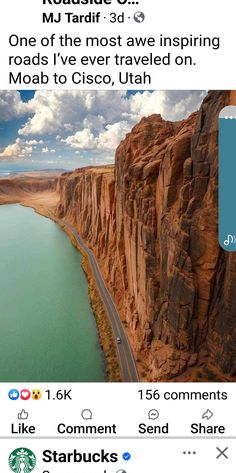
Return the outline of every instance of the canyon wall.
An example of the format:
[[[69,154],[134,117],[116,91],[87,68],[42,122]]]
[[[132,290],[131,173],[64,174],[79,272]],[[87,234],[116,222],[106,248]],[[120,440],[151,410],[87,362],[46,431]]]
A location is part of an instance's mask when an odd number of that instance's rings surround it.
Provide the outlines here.
[[[26,198],[26,200],[31,196],[36,196],[37,194],[49,192],[55,192],[57,187],[58,174],[48,173],[44,172],[40,173],[34,172],[36,173],[27,173],[20,175],[12,176],[5,178],[0,178],[0,204],[23,202]]]
[[[105,279],[118,307],[136,357],[141,379],[149,380],[194,379],[234,379],[236,372],[236,256],[222,251],[218,244],[217,180],[218,162],[218,138],[217,129],[218,113],[226,104],[236,104],[236,93],[222,92],[210,92],[204,101],[200,110],[181,122],[169,123],[156,114],[142,120],[120,144],[116,153],[115,167],[87,168],[64,174],[58,181],[59,203],[56,210],[57,216],[73,223],[89,246],[94,250]]]

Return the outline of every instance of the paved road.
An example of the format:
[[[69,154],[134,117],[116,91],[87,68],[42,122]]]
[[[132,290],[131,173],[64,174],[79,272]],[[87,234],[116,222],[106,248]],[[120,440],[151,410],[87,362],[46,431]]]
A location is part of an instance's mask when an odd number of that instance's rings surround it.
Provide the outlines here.
[[[61,222],[70,229],[81,247],[87,255],[93,274],[94,278],[102,300],[111,323],[115,339],[120,336],[122,343],[116,346],[122,374],[122,380],[126,382],[138,382],[139,378],[133,354],[124,328],[121,321],[119,314],[105,283],[92,250],[87,247],[78,233],[72,225],[62,220]]]

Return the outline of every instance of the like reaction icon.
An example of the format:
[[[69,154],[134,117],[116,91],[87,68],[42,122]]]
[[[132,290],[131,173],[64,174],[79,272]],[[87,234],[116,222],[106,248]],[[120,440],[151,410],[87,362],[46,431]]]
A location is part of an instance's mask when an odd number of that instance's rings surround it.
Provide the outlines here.
[[[11,389],[8,393],[8,395],[9,399],[13,400],[17,400],[18,399],[20,395],[19,391],[15,389]]]
[[[26,412],[23,408],[20,413],[17,415],[19,416],[17,416],[19,420],[27,420],[29,416],[29,414],[30,413]]]

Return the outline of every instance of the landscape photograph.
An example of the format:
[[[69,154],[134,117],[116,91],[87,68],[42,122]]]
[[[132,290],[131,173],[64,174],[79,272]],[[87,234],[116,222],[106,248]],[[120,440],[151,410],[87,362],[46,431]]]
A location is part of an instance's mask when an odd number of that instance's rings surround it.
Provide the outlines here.
[[[236,255],[221,248],[218,241],[218,125],[220,110],[229,105],[236,105],[236,91],[187,90],[183,91],[83,91],[72,90],[46,91],[3,91],[0,97],[0,382],[167,382],[236,381]]]

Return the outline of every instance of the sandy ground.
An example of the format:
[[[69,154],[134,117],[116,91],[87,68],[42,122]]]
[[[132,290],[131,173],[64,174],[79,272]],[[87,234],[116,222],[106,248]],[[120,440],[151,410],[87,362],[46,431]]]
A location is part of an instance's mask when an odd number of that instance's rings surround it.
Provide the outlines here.
[[[59,195],[55,190],[55,180],[59,177],[59,173],[56,174],[43,172],[32,172],[0,178],[0,204],[7,204],[20,203],[28,206],[37,207],[46,206],[51,209],[55,208],[59,199]]]
[[[51,210],[53,210],[56,206],[58,202],[59,198],[58,194],[55,192],[50,191],[46,191],[39,193],[35,194],[33,193],[29,194],[21,199],[21,204],[26,205],[34,207],[39,207],[44,206],[42,207],[47,207]]]

